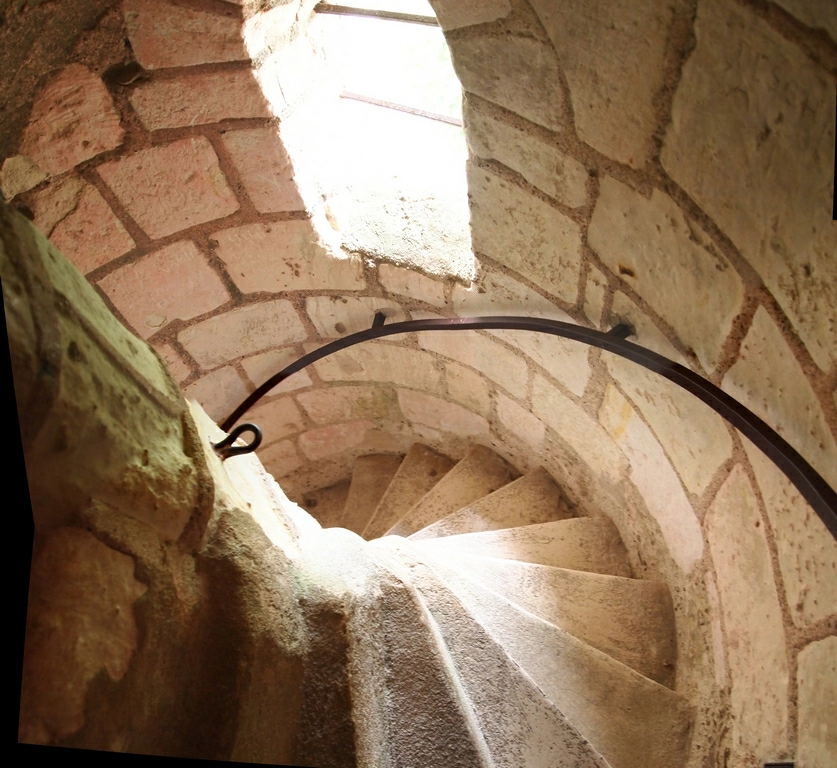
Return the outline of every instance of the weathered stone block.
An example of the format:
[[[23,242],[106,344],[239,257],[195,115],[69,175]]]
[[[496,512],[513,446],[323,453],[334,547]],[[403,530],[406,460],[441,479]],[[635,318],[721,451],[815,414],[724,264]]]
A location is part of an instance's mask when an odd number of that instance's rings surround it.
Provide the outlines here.
[[[318,424],[326,424],[349,421],[355,419],[382,419],[401,420],[401,415],[398,409],[395,393],[389,388],[370,386],[332,386],[299,394],[296,399],[311,419]]]
[[[192,373],[191,369],[170,343],[159,343],[154,345],[155,350],[158,352],[165,362],[169,371],[176,381],[182,384]]]
[[[461,406],[424,393],[403,389],[398,389],[398,400],[401,410],[408,420],[442,431],[465,437],[472,437],[489,434],[490,426],[485,418],[466,409]]]
[[[363,442],[366,435],[374,426],[374,422],[367,420],[360,420],[312,429],[300,435],[299,440],[299,446],[307,458],[314,461],[336,455],[359,445]]]
[[[495,21],[506,17],[511,12],[511,5],[510,0],[434,0],[431,4],[439,20],[440,25],[445,31],[468,26]]]
[[[267,401],[262,401],[241,417],[240,422],[252,422],[259,426],[263,434],[263,445],[267,447],[281,439],[301,431],[304,427],[303,415],[291,396]]]
[[[236,369],[231,366],[224,366],[198,379],[184,390],[184,395],[189,398],[198,402],[212,419],[216,422],[220,422],[228,416],[249,394],[250,390]]]
[[[453,362],[445,363],[445,375],[448,395],[455,400],[469,409],[488,417],[490,406],[490,386],[483,376],[466,367]]]
[[[837,637],[832,636],[810,644],[800,652],[798,659],[798,729],[797,768],[814,768],[830,765],[837,754],[837,734],[832,714],[837,708]]]
[[[802,22],[816,29],[825,29],[833,40],[837,41],[837,7],[831,3],[820,0],[776,0],[777,4],[783,7]]]
[[[275,349],[243,359],[241,364],[246,374],[254,386],[258,387],[268,379],[298,359],[302,356],[295,347],[280,349]],[[303,388],[311,385],[312,381],[306,369],[297,372],[270,390],[267,395],[271,396]]]
[[[444,307],[446,303],[444,292],[444,284],[416,272],[389,264],[379,264],[378,269],[378,278],[385,289],[392,293],[428,303],[437,307]]]
[[[604,330],[602,323],[603,319],[602,315],[605,302],[605,298],[609,288],[607,279],[604,273],[596,267],[591,265],[589,271],[585,289],[584,304],[584,312],[586,316],[591,322],[594,328]]]
[[[523,442],[528,445],[536,452],[542,449],[545,436],[545,426],[540,420],[518,404],[501,393],[497,394],[497,416],[501,425]]]
[[[267,470],[276,478],[281,478],[301,467],[303,462],[294,443],[288,439],[271,444],[267,447],[258,449],[257,454]]]
[[[403,321],[407,318],[402,308],[397,303],[384,299],[373,297],[317,296],[306,299],[306,311],[321,337],[334,338],[369,329],[377,311],[383,311],[390,323]]]
[[[0,190],[7,201],[12,200],[15,196],[32,188],[48,177],[47,173],[41,169],[32,159],[22,155],[16,155],[5,159],[0,170]]]

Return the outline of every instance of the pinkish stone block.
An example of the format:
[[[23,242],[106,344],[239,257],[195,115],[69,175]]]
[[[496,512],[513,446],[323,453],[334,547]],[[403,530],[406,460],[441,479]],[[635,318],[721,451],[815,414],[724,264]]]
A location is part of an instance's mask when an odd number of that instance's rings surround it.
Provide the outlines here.
[[[231,366],[226,366],[200,378],[184,390],[184,394],[188,399],[196,400],[213,420],[220,422],[228,416],[249,394],[249,388],[237,371]]]
[[[230,297],[220,277],[208,264],[204,256],[191,241],[180,241],[148,255],[106,276],[99,283],[118,309],[140,336],[146,339],[175,318],[187,320],[205,313],[227,302]]]
[[[145,126],[150,130],[207,124],[231,118],[247,118],[270,117],[271,114],[260,88],[251,71],[247,69],[183,76],[169,80],[153,80],[140,85],[130,94],[130,101]]]
[[[137,223],[154,239],[164,237],[191,226],[227,216],[239,209],[239,205],[228,185],[218,163],[218,159],[208,140],[201,137],[184,139],[162,146],[155,146],[99,166],[98,171]]]
[[[81,162],[120,145],[125,135],[108,91],[101,79],[81,64],[72,64],[56,75],[36,98],[28,125],[24,132],[20,152],[35,161],[40,168],[53,176],[72,168]]]
[[[191,369],[178,353],[172,345],[164,343],[154,345],[155,350],[158,352],[165,362],[171,375],[180,383],[187,379],[192,373]]]
[[[271,212],[305,210],[295,182],[293,166],[275,127],[264,127],[226,132],[223,137],[224,143],[240,175],[248,195],[259,213]]]
[[[212,14],[178,6],[163,0],[125,0],[124,5],[126,29],[133,50],[138,62],[147,69],[154,69],[217,62],[248,60],[241,33],[241,21],[232,17]]]
[[[301,449],[309,459],[316,460],[339,454],[362,443],[367,433],[374,425],[372,421],[364,420],[340,423],[307,431],[300,436],[299,443]]]
[[[274,478],[281,478],[299,468],[303,463],[293,442],[289,440],[284,440],[259,449],[257,453],[265,468]]]
[[[297,405],[291,397],[286,397],[267,401],[262,401],[241,417],[238,423],[246,423],[251,422],[259,426],[263,434],[263,445],[268,446],[283,438],[301,431],[304,427],[303,417]]]

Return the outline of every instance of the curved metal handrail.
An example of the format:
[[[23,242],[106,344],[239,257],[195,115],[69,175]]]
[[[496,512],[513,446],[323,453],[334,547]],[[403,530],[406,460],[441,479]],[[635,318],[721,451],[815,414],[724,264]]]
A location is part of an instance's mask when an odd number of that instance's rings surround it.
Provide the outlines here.
[[[819,516],[833,537],[837,540],[837,494],[801,455],[773,429],[751,411],[710,382],[684,367],[656,353],[625,340],[620,333],[607,333],[564,322],[542,318],[506,316],[416,320],[384,325],[383,315],[378,313],[372,327],[339,339],[305,355],[270,378],[242,402],[220,426],[227,432],[244,413],[274,387],[294,373],[331,354],[363,342],[392,335],[421,331],[442,331],[503,329],[533,331],[571,339],[600,348],[634,362],[666,378],[692,394],[706,404],[754,443],[781,469]]]

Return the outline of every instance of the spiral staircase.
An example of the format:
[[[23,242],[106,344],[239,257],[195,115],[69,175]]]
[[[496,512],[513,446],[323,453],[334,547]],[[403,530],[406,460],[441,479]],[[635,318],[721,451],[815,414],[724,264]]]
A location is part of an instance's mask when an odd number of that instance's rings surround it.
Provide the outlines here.
[[[310,512],[296,520],[303,557],[296,586],[313,636],[314,668],[305,683],[303,764],[415,768],[468,767],[677,768],[687,763],[694,714],[688,700],[674,692],[676,651],[673,606],[667,585],[633,578],[626,551],[614,524],[606,517],[574,517],[552,477],[540,468],[522,476],[493,450],[475,444],[458,463],[417,442],[404,457],[380,454],[358,457],[350,479],[291,498]]]

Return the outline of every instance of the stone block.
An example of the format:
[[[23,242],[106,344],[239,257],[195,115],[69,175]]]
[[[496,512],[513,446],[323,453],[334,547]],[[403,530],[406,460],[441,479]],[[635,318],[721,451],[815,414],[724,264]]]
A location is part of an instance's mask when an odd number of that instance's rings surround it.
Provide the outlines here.
[[[154,146],[99,166],[98,172],[138,224],[154,239],[169,235],[186,228],[229,215],[239,209],[239,205],[227,183],[218,163],[218,159],[209,141],[202,137],[182,139],[165,145]]]
[[[490,407],[490,386],[483,376],[462,365],[453,362],[449,362],[444,364],[448,396],[475,412],[488,416]]]
[[[718,469],[732,454],[732,439],[723,419],[694,396],[673,383],[633,362],[609,353],[603,353],[602,358],[611,374],[654,432],[687,489],[697,495],[702,494]]]
[[[257,449],[257,453],[265,468],[274,478],[281,478],[300,468],[304,464],[293,441],[287,440],[282,440],[266,447]]]
[[[245,20],[242,29],[242,33],[249,56],[253,62],[260,62],[265,58],[277,47],[281,45],[287,45],[287,40],[301,10],[300,2],[288,2],[283,4],[274,4],[273,8],[255,13]],[[239,0],[229,0],[228,1],[239,2]],[[268,3],[262,6],[268,8]]]
[[[603,310],[606,296],[609,290],[607,278],[603,272],[596,267],[591,265],[588,274],[584,299],[584,313],[591,322],[594,328],[601,330],[605,330],[603,323]]]
[[[685,345],[692,348],[707,371],[711,371],[718,361],[721,348],[742,305],[744,294],[742,281],[730,264],[720,254],[698,244],[705,237],[694,222],[689,221],[672,199],[655,189],[650,200],[609,176],[601,182],[600,195],[589,227],[588,242],[612,271],[627,283],[666,321],[672,325]]]
[[[522,442],[528,445],[536,452],[540,451],[543,446],[545,435],[545,426],[539,419],[517,403],[499,392],[497,398],[497,416],[501,425]]]
[[[750,329],[741,346],[738,360],[725,375],[721,385],[724,390],[756,413],[789,442],[825,479],[833,488],[837,488],[837,445],[816,396],[781,332],[765,310],[760,307],[756,312]]]
[[[564,154],[555,146],[544,141],[509,124],[488,116],[473,108],[466,100],[464,114],[467,141],[472,154],[485,159],[493,159],[519,173],[529,182],[568,207],[575,208],[583,206],[586,202],[586,186],[588,175],[584,166],[575,159]]]
[[[102,278],[98,284],[104,290],[115,306],[141,337],[148,338],[174,319],[188,320],[208,312],[228,302],[231,298],[221,279],[192,241],[180,241],[142,257]]]
[[[781,6],[805,24],[815,29],[823,29],[831,36],[832,40],[837,41],[837,6],[831,3],[820,0],[776,0],[777,4]]]
[[[775,537],[781,571],[789,609],[796,624],[803,626],[821,621],[837,612],[837,543],[818,516],[783,473],[749,440],[741,438],[755,474]]]
[[[486,419],[461,406],[431,395],[411,390],[398,389],[398,401],[402,412],[409,421],[418,423],[439,431],[450,433],[463,437],[473,437],[489,434],[490,428]]]
[[[725,645],[721,615],[720,597],[718,593],[717,585],[713,571],[709,569],[704,574],[704,583],[710,610],[709,619],[710,617],[713,654],[714,678],[718,687],[726,687],[728,680]]]
[[[380,419],[401,420],[401,415],[398,409],[395,393],[389,387],[361,386],[331,386],[299,394],[296,398],[309,417],[318,424],[327,424],[358,419]]]
[[[704,541],[700,524],[677,476],[662,448],[647,425],[641,420],[625,398],[612,385],[608,385],[598,419],[630,462],[630,479],[639,491],[649,511],[657,523],[673,560],[684,573],[690,574],[703,555]]]
[[[538,198],[490,172],[468,163],[469,188],[471,199],[471,226],[474,251],[489,256],[503,265],[515,270],[541,288],[571,304],[576,301],[581,260],[581,238],[578,224]]]
[[[216,244],[216,253],[224,261],[234,282],[244,292],[281,292],[303,290],[318,290],[326,286],[335,290],[358,290],[365,287],[360,262],[346,258],[337,258],[325,249],[319,241],[310,220],[245,225],[215,232],[211,238]]]
[[[837,709],[837,637],[832,636],[812,643],[801,651],[798,658],[798,743],[796,756],[798,768],[816,768],[833,764],[837,751],[837,734],[833,714]]]
[[[570,446],[589,467],[594,476],[600,476],[612,483],[619,482],[629,466],[624,455],[604,429],[582,409],[541,376],[536,374],[533,381],[532,412]]]
[[[222,138],[243,183],[248,196],[257,210],[262,213],[306,210],[296,184],[293,166],[275,127],[269,126],[225,132]]]
[[[222,421],[250,394],[250,389],[236,369],[231,366],[225,366],[203,376],[185,388],[184,393],[186,397],[199,403],[210,417],[217,423]]]
[[[553,44],[569,86],[577,131],[580,138],[605,155],[636,168],[644,166],[651,149],[651,139],[657,124],[654,100],[663,84],[666,47],[675,4],[672,0],[572,0],[558,4],[547,0],[533,0],[532,4]]]
[[[442,29],[446,31],[463,27],[490,22],[505,18],[511,11],[511,5],[510,0],[435,0],[433,7]]]
[[[690,367],[688,363],[650,317],[646,314],[625,294],[618,291],[614,295],[611,310],[613,322],[609,327],[619,322],[627,322],[635,328],[635,334],[628,340],[657,353],[686,367]]]
[[[273,300],[232,310],[200,322],[180,332],[178,339],[203,368],[213,368],[240,357],[264,351],[278,345],[294,343],[304,340],[307,336],[307,332],[291,303],[286,300]]]
[[[464,90],[482,97],[510,110],[535,123],[554,129],[560,129],[562,124],[563,99],[560,84],[561,75],[555,53],[549,45],[535,39],[509,36],[464,38],[449,41],[453,66]]]
[[[389,323],[400,322],[407,319],[403,309],[393,301],[372,297],[316,296],[307,298],[305,304],[307,313],[321,337],[328,338],[340,337],[368,329],[371,325],[377,311],[383,311]]]
[[[297,433],[304,429],[304,422],[303,415],[291,396],[267,401],[261,401],[242,416],[238,423],[252,422],[259,426],[263,435],[263,444],[266,448],[281,439]]]
[[[746,475],[740,466],[736,466],[720,489],[708,512],[704,523],[718,585],[726,638],[727,659],[732,683],[730,697],[733,750],[739,764],[761,764],[782,754],[787,747],[787,729],[788,665],[782,617],[775,588],[770,555],[755,496]]]
[[[246,374],[255,387],[260,386],[272,376],[297,360],[302,356],[295,346],[281,349],[274,349],[243,359],[241,364]],[[313,385],[308,370],[304,369],[293,374],[287,379],[271,389],[266,395],[271,396],[304,388]]]
[[[155,349],[164,360],[169,371],[178,383],[181,383],[192,375],[192,371],[190,367],[182,358],[172,345],[167,343],[159,343],[154,345]]]
[[[467,366],[474,368],[512,394],[520,396],[525,394],[528,383],[529,372],[525,361],[505,347],[475,331],[448,332],[444,331],[424,331],[417,334],[419,345],[426,350],[438,353]]]
[[[249,69],[183,75],[173,79],[154,79],[139,84],[130,94],[129,99],[146,128],[151,131],[155,130],[207,124],[229,119],[271,117],[271,112],[257,82]]]
[[[437,307],[444,307],[446,303],[444,292],[444,284],[416,272],[389,264],[379,264],[378,269],[378,278],[382,285],[388,292],[430,304]]]
[[[367,420],[359,420],[340,424],[335,424],[310,430],[301,434],[299,438],[299,446],[307,458],[313,461],[337,455],[357,446],[363,442],[367,433],[374,427],[374,422]]]
[[[60,174],[101,153],[116,148],[122,143],[124,135],[120,119],[105,85],[99,77],[81,64],[71,64],[53,77],[35,98],[29,123],[23,133],[20,152],[30,158],[44,171],[52,175]]]
[[[48,174],[40,168],[32,159],[22,155],[16,155],[5,159],[0,170],[0,190],[7,201],[12,200],[16,195],[29,190],[47,178]]]
[[[239,61],[248,59],[242,37],[241,22],[236,18],[214,14],[180,6],[161,0],[125,0],[124,9],[126,30],[136,59],[146,69],[186,66],[216,62]]]
[[[699,5],[695,30],[697,46],[684,67],[681,81],[674,98],[671,121],[660,158],[667,171],[725,232],[762,279],[790,319],[818,366],[827,371],[837,357],[837,324],[833,321],[837,300],[837,235],[831,208],[835,99],[834,78],[812,61],[803,50],[734,1],[710,0]]]

